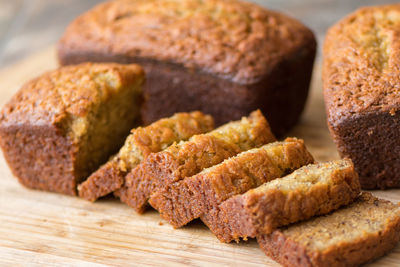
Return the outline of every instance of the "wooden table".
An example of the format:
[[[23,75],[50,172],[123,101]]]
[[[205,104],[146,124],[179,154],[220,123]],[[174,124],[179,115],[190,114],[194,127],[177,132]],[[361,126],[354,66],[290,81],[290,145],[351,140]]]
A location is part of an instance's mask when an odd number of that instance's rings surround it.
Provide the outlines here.
[[[139,216],[129,207],[112,198],[93,203],[77,198],[52,193],[30,190],[21,186],[11,174],[2,156],[0,158],[0,265],[9,266],[16,264],[22,266],[100,266],[104,264],[116,266],[135,266],[139,265],[166,266],[280,266],[263,254],[254,240],[237,244],[221,244],[201,222],[197,221],[181,229],[175,230],[161,219],[155,210]],[[289,135],[303,138],[310,150],[319,161],[339,158],[328,132],[325,121],[321,91],[320,68],[316,66],[311,93],[302,121]],[[0,105],[4,104],[24,82],[46,70],[56,67],[54,48],[51,47],[31,57],[0,72]],[[399,244],[392,253],[370,265],[372,266],[400,266],[400,246]],[[373,191],[375,195],[395,201],[400,201],[400,190],[390,190],[386,191]]]

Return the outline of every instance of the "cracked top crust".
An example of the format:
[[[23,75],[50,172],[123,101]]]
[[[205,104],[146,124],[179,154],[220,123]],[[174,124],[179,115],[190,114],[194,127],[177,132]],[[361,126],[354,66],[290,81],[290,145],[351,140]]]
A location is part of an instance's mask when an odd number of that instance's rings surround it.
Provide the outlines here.
[[[26,83],[12,98],[3,108],[0,117],[0,121],[1,127],[15,126],[24,124],[35,126],[53,125],[69,132],[64,132],[72,135],[72,137],[79,137],[85,129],[86,119],[95,108],[94,107],[99,106],[115,94],[119,94],[123,90],[137,90],[140,94],[142,84],[144,80],[144,73],[140,66],[136,65],[105,64],[84,63],[79,65],[63,67],[53,71],[50,71],[37,78]]]
[[[305,46],[315,46],[315,40],[312,32],[296,20],[276,12],[270,11],[253,4],[230,0],[116,0],[99,5],[79,17],[70,24],[59,43],[59,57],[62,64],[64,55],[89,53],[103,55],[119,55],[127,57],[137,57],[170,62],[184,65],[185,67],[198,69],[240,83],[250,83],[258,81],[285,57]]]
[[[400,37],[400,4],[362,8],[340,21],[329,30],[324,44],[324,64],[323,69],[324,93],[330,122],[338,122],[344,116],[350,116],[360,113],[380,111],[387,112],[393,116],[400,108],[400,79],[399,72],[400,64],[400,42],[396,40]]]

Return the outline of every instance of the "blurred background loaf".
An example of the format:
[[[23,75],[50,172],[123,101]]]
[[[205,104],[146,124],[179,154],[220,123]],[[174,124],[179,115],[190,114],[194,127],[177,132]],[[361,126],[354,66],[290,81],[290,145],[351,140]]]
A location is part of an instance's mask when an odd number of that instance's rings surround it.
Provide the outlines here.
[[[158,119],[180,112],[199,110],[214,116],[217,125],[236,120],[258,108],[265,114],[275,134],[279,136],[288,131],[299,119],[307,98],[316,48],[314,34],[300,22],[281,13],[274,12],[253,4],[234,0],[222,0],[202,1],[192,0],[170,1],[144,1],[119,0],[106,2],[97,6],[75,19],[67,28],[58,44],[57,51],[60,64],[65,65],[81,63],[86,61],[101,62],[138,63],[145,69],[147,79],[144,88],[144,101],[141,112],[143,123],[148,124]]]
[[[55,43],[59,40],[68,24],[79,15],[85,12],[96,5],[105,1],[102,0],[71,0],[67,1],[59,0],[31,0],[27,1],[21,0],[0,0],[0,67],[11,64]],[[399,1],[393,0],[353,0],[351,1],[345,0],[250,0],[248,2],[256,3],[266,8],[287,14],[299,20],[312,29],[317,37],[319,47],[322,46],[324,34],[328,28],[349,13],[361,6],[376,5],[386,3],[396,3]],[[321,55],[321,49],[318,49],[318,54]],[[24,45],[29,42],[29,46]]]

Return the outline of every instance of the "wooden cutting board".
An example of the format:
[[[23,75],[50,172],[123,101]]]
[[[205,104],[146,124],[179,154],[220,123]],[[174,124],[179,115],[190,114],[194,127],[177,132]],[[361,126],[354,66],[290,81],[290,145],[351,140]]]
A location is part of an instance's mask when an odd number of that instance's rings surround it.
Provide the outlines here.
[[[10,172],[2,156],[0,158],[0,265],[9,266],[13,265],[28,266],[100,266],[104,265],[127,266],[147,265],[161,266],[280,266],[263,254],[254,240],[237,244],[221,244],[199,220],[181,229],[175,230],[161,219],[154,210],[138,215],[127,206],[112,198],[104,199],[93,204],[78,198],[26,189],[20,185]],[[315,69],[311,94],[301,122],[289,135],[305,139],[306,144],[317,160],[323,161],[338,158],[338,155],[329,135],[325,119],[320,80],[320,67]],[[0,72],[0,105],[4,104],[20,87],[23,83],[45,71],[56,67],[55,51],[52,47]],[[388,255],[375,262],[370,266],[400,266],[400,244]],[[400,201],[400,190],[390,190],[386,191],[373,191],[375,195],[397,202]]]

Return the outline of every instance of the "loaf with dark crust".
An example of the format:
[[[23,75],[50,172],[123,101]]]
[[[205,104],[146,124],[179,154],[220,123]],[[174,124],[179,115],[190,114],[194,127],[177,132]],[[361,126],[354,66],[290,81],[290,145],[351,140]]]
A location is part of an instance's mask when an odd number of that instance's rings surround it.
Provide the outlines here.
[[[296,20],[285,15],[264,9],[254,4],[233,0],[120,0],[102,3],[79,17],[69,25],[58,45],[59,60],[62,65],[73,64],[84,61],[101,62],[109,61],[123,63],[135,62],[143,66],[146,72],[145,100],[142,112],[143,119],[146,124],[181,111],[200,110],[215,117],[217,125],[238,119],[259,107],[266,115],[272,126],[273,132],[279,135],[286,131],[296,123],[303,109],[307,95],[316,48],[315,37],[309,29]]]
[[[272,143],[241,153],[234,157],[227,159],[221,163],[212,167],[205,169],[201,172],[191,177],[186,178],[178,182],[170,184],[152,195],[149,201],[153,208],[159,211],[161,216],[176,228],[180,227],[197,218],[215,208],[225,200],[237,194],[241,194],[266,182],[276,178],[281,177],[307,164],[313,163],[313,158],[304,145],[304,141],[293,138],[287,138],[285,141]]]
[[[120,188],[124,184],[126,174],[134,168],[146,157],[151,153],[158,152],[166,148],[175,142],[189,139],[192,135],[204,133],[213,130],[213,118],[198,111],[188,113],[178,113],[171,117],[159,120],[146,127],[139,127],[131,130],[131,134],[127,138],[124,145],[120,150],[117,155],[110,160],[94,173],[83,183],[78,187],[80,197],[84,198],[90,201],[94,201],[100,197],[107,195]]]
[[[23,185],[31,188],[75,195],[77,184],[86,178],[120,148],[130,129],[137,124],[142,91],[141,87],[145,79],[143,70],[137,65],[103,64],[86,63],[80,65],[63,67],[53,71],[48,72],[24,85],[3,108],[0,115],[0,143],[7,161],[13,173]]]
[[[200,172],[204,169],[217,164],[230,157],[252,148],[258,147],[276,140],[270,129],[267,121],[260,111],[253,111],[249,117],[244,117],[239,121],[230,122],[208,133],[191,137],[188,141],[175,144],[160,152],[149,155],[145,160],[129,173],[126,177],[125,186],[120,189],[118,193],[121,200],[133,208],[138,212],[143,212],[148,200],[151,195],[169,184],[173,183]]]
[[[319,217],[284,228],[275,231],[271,234],[258,236],[257,240],[261,248],[267,255],[286,267],[343,267],[358,266],[382,256],[395,247],[400,239],[400,207],[388,201],[375,198],[369,193],[363,193],[353,204],[327,215]]]
[[[229,236],[238,241],[239,238],[247,239],[249,237],[253,238],[257,235],[268,234],[277,228],[300,221],[305,220],[317,215],[326,214],[343,206],[351,203],[360,195],[360,186],[358,176],[350,159],[329,162],[313,164],[305,166],[282,178],[271,181],[264,184],[241,195],[235,196],[225,201],[219,206],[220,210],[219,215],[221,221],[225,223],[228,233],[224,233],[224,236]]]
[[[400,33],[400,4],[391,5],[363,8],[345,18],[330,29],[326,37],[324,48],[324,62],[323,67],[324,95],[329,129],[341,155],[351,158],[360,177],[361,186],[365,189],[400,187],[400,159],[399,155],[400,147],[400,86],[399,63],[400,43],[397,37]]]

